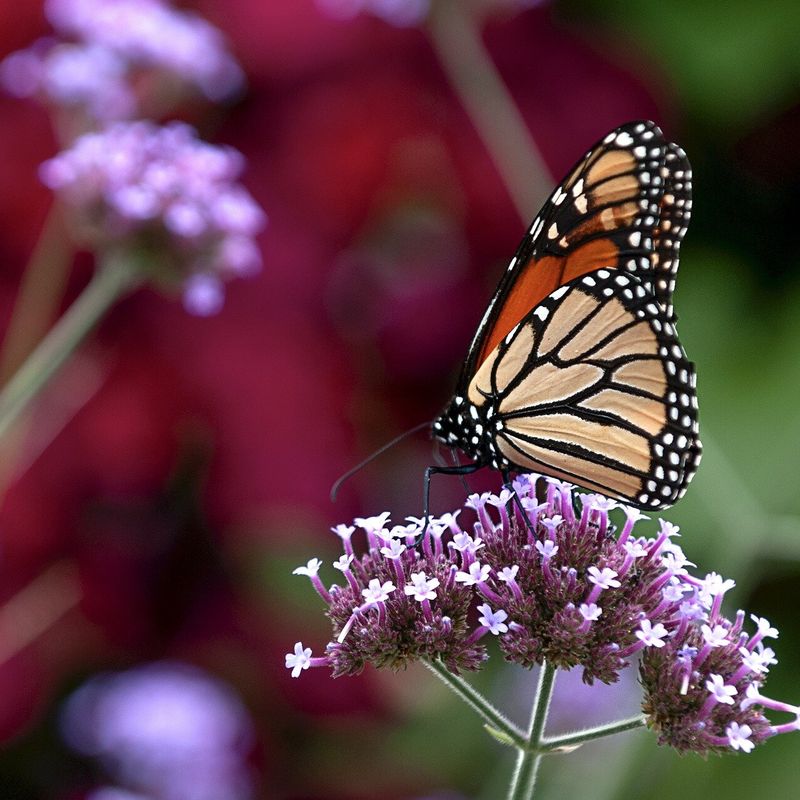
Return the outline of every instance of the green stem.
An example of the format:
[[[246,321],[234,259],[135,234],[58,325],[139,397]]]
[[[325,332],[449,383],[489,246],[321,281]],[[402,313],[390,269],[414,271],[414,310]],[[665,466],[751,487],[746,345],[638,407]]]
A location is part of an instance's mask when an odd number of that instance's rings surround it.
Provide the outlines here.
[[[505,185],[522,220],[526,223],[544,202],[552,185],[552,180],[524,119],[497,70],[481,38],[478,11],[470,0],[437,0],[432,5],[427,21],[427,31],[440,63],[490,155]]]
[[[572,749],[586,742],[616,734],[644,727],[646,723],[645,718],[640,715],[635,717],[556,737],[546,738],[541,743],[540,748],[543,753],[548,753]]]
[[[0,350],[0,387],[4,384],[20,366],[52,325],[62,301],[73,253],[62,210],[58,205],[54,203],[48,214],[32,254],[24,271],[9,323]]]
[[[488,725],[505,735],[518,748],[524,747],[526,743],[525,734],[511,722],[468,683],[458,676],[451,673],[440,661],[425,661],[425,665],[457,695],[484,719]]]
[[[528,730],[526,748],[519,750],[515,770],[506,800],[529,800],[533,798],[536,779],[543,751],[544,731],[555,681],[556,669],[544,661],[541,667]]]
[[[136,285],[139,271],[131,259],[108,257],[103,260],[89,284],[21,366],[0,392],[0,438],[4,437],[15,421],[47,384],[85,337],[114,303]]]

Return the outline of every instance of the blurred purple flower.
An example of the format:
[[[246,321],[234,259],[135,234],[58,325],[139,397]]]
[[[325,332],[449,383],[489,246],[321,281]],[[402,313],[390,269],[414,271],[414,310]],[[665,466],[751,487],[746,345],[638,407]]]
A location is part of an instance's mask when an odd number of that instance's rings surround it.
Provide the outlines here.
[[[167,70],[196,85],[210,100],[220,100],[239,89],[244,81],[241,69],[229,53],[223,36],[219,30],[195,14],[173,9],[158,0],[48,0],[45,8],[48,19],[60,34],[74,37],[84,42],[104,46],[133,65]]]
[[[109,786],[105,786],[88,793],[86,800],[153,800],[152,796],[147,796],[116,787]]]
[[[224,289],[220,281],[214,276],[202,274],[197,274],[188,278],[184,286],[183,302],[186,309],[190,313],[197,316],[210,316],[216,314],[222,307],[224,303]]]
[[[158,281],[182,283],[186,308],[197,315],[217,312],[223,303],[223,278],[253,275],[260,267],[260,253],[253,238],[264,225],[267,217],[246,190],[237,181],[243,166],[243,158],[236,150],[199,141],[192,127],[178,122],[161,127],[150,122],[115,123],[103,132],[83,134],[71,147],[41,165],[41,179],[74,209],[77,226],[89,243],[103,249],[112,247],[149,248],[145,255],[157,260],[161,272],[152,276]]]
[[[83,107],[91,118],[103,122],[131,117],[136,109],[136,97],[126,81],[126,65],[119,56],[102,46],[65,43],[56,44],[51,40],[42,39],[27,50],[12,53],[0,65],[0,81],[10,94],[20,97],[28,97],[42,94],[53,103],[67,107]]]
[[[240,90],[244,82],[243,72],[228,50],[223,36],[216,28],[194,14],[172,9],[158,0],[50,0],[46,4],[47,16],[59,35],[75,41],[61,41],[54,38],[41,39],[25,50],[12,53],[0,65],[0,81],[9,93],[21,97],[41,96],[56,105],[83,109],[90,118],[102,123],[137,117],[139,103],[132,78],[135,70],[156,70],[175,77],[196,88],[212,101],[221,100]]]
[[[413,26],[423,21],[427,15],[430,4],[430,0],[316,0],[321,10],[333,17],[341,19],[350,19],[363,12],[371,13],[398,27]]]
[[[253,796],[253,787],[245,761],[252,743],[252,727],[244,706],[228,686],[197,668],[174,662],[161,662],[118,673],[100,675],[88,681],[68,699],[62,715],[62,728],[68,743],[77,751],[100,759],[108,771],[125,789],[106,787],[96,791],[93,800],[135,800],[137,791],[154,800],[247,800]]]

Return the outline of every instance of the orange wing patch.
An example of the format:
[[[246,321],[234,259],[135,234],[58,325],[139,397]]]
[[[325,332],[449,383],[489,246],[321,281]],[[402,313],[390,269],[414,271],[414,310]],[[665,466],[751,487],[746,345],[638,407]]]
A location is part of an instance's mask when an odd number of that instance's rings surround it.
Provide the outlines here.
[[[532,259],[525,265],[505,301],[491,331],[485,339],[477,364],[482,364],[508,333],[546,297],[555,290],[575,279],[603,267],[614,269],[618,258],[618,249],[610,239],[596,239],[583,245],[567,256],[545,256]]]
[[[616,149],[608,151],[598,151],[598,156],[588,165],[587,182],[594,184],[624,173],[632,172],[636,166],[636,158],[627,150]]]
[[[549,254],[530,257],[527,262],[517,267],[518,273],[499,314],[483,343],[476,367],[483,363],[508,333],[550,293],[580,276],[601,268],[619,269],[620,248],[611,237],[602,235],[632,226],[640,211],[636,200],[641,190],[640,180],[635,172],[637,161],[631,152],[624,150],[598,150],[572,174],[554,196],[554,222],[541,225],[540,234],[551,249],[561,249],[564,254]],[[578,177],[582,172],[586,178]]]

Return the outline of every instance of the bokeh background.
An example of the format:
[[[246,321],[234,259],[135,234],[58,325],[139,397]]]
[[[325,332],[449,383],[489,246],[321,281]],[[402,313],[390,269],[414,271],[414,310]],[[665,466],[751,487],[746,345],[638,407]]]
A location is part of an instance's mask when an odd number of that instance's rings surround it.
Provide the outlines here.
[[[493,286],[525,228],[491,153],[479,136],[424,25],[399,27],[367,13],[341,19],[311,0],[206,0],[189,5],[223,30],[247,74],[248,92],[234,104],[193,119],[207,137],[238,147],[248,159],[245,183],[270,216],[260,241],[265,268],[258,278],[231,284],[224,311],[209,320],[188,316],[177,302],[145,289],[118,305],[44,396],[25,426],[0,452],[0,798],[79,800],[102,786],[123,785],[118,771],[69,745],[65,731],[78,688],[102,675],[167,661],[178,675],[203,676],[241,728],[248,774],[229,800],[256,798],[349,800],[500,797],[512,759],[428,673],[376,674],[334,681],[321,669],[291,680],[282,659],[299,638],[319,652],[330,636],[317,597],[290,569],[316,555],[329,561],[339,555],[330,525],[390,509],[398,520],[420,511],[422,469],[432,461],[431,444],[421,434],[380,457],[348,483],[334,506],[327,495],[334,479],[386,440],[435,414],[450,394],[460,360]],[[665,516],[682,527],[684,549],[702,571],[716,570],[738,580],[729,602],[767,617],[782,631],[767,693],[798,703],[800,664],[800,391],[800,6],[787,0],[725,3],[566,0],[547,4],[498,2],[481,25],[483,41],[552,176],[559,177],[594,140],[629,118],[652,118],[686,149],[694,167],[696,198],[675,295],[682,340],[697,369],[705,457],[686,498]],[[800,736],[781,736],[750,754],[703,761],[656,748],[653,735],[640,731],[544,763],[542,798],[749,798],[756,791],[795,797]],[[0,324],[6,327],[52,199],[37,179],[37,166],[57,150],[47,113],[34,102],[0,97]],[[637,708],[634,674],[609,692],[565,677],[555,713],[556,726],[580,725],[586,708],[597,722]],[[40,3],[0,2],[0,58],[48,31]],[[535,678],[495,660],[476,682],[517,718],[528,706]],[[90,275],[91,257],[79,253],[39,289],[43,305],[69,303]],[[464,501],[459,482],[442,478],[434,486],[435,508],[443,511]],[[166,679],[130,703],[138,710],[169,687]],[[493,486],[490,475],[472,482],[476,489]],[[185,774],[204,778],[191,758]]]

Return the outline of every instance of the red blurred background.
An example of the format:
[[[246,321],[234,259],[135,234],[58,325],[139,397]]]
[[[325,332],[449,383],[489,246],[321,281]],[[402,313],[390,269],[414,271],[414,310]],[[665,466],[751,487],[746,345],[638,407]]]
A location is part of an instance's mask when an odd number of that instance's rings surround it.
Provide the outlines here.
[[[493,162],[449,82],[423,29],[397,29],[366,14],[349,21],[328,19],[312,1],[208,0],[192,6],[224,31],[247,73],[249,90],[235,106],[193,119],[208,138],[240,148],[249,163],[243,180],[270,217],[260,240],[265,268],[256,279],[230,283],[225,309],[213,319],[192,318],[173,300],[145,290],[119,304],[37,405],[24,434],[3,448],[0,568],[0,596],[8,602],[0,623],[22,642],[0,662],[0,736],[7,746],[0,765],[13,797],[81,797],[99,778],[58,743],[56,721],[61,698],[86,675],[168,657],[198,664],[237,687],[257,723],[253,763],[263,798],[419,798],[439,785],[434,766],[409,770],[380,747],[406,699],[385,675],[337,680],[312,669],[293,682],[282,658],[298,638],[320,650],[329,633],[309,591],[289,570],[313,555],[330,558],[336,550],[331,524],[390,509],[398,519],[421,510],[421,472],[433,456],[423,434],[383,455],[348,483],[334,506],[327,495],[334,479],[379,445],[433,415],[445,401],[476,322],[527,221],[520,219]],[[560,176],[593,141],[624,120],[653,118],[678,140],[685,122],[681,99],[667,71],[623,28],[599,33],[582,14],[545,3],[522,12],[507,6],[489,17],[484,40],[553,176]],[[0,103],[0,324],[5,325],[52,200],[35,171],[57,148],[45,110],[31,103],[2,97]],[[0,3],[0,57],[48,32],[39,3]],[[69,275],[64,304],[75,296],[90,275],[90,257],[81,253]],[[437,510],[461,503],[463,489],[444,479],[433,486]]]

